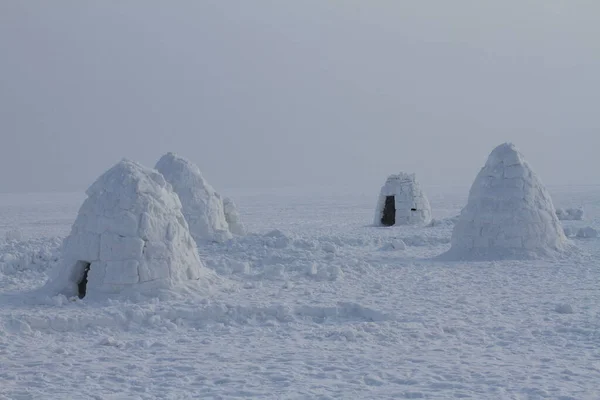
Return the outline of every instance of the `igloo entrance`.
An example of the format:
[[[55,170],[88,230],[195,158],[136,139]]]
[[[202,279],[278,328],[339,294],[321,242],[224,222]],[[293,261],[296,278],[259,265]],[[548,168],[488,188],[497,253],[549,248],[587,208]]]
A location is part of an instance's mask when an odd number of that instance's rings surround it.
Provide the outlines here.
[[[382,214],[381,223],[386,226],[391,226],[395,225],[395,217],[396,213],[395,202],[395,196],[386,196],[384,209]]]
[[[78,291],[78,297],[81,299],[85,297],[86,293],[88,279],[88,275],[90,268],[91,263],[84,261],[78,261],[75,266],[75,271],[82,277],[77,281]]]

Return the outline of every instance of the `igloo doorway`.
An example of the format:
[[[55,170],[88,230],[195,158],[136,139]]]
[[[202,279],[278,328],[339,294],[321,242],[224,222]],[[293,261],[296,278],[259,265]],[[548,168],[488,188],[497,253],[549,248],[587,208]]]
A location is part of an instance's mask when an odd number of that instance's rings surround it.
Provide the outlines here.
[[[75,272],[81,276],[77,283],[78,289],[78,297],[81,299],[85,297],[86,293],[88,279],[88,275],[90,268],[91,263],[84,261],[77,261],[75,268]]]
[[[395,225],[395,217],[396,213],[395,202],[395,196],[386,196],[384,209],[381,220],[382,225],[387,226],[391,226]]]

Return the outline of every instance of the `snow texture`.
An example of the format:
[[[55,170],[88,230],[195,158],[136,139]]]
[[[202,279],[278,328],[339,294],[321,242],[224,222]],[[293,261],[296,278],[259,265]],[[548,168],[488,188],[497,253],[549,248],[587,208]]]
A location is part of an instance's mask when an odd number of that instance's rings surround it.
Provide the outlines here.
[[[246,231],[245,227],[241,221],[240,215],[235,204],[231,198],[225,197],[223,200],[223,205],[225,217],[230,232],[235,235],[245,235]]]
[[[181,211],[181,204],[177,196],[161,174],[129,160],[122,160],[97,179],[86,192],[87,197],[80,209],[69,236],[64,240],[62,252],[63,261],[56,269],[46,287],[54,292],[70,296],[78,295],[78,283],[83,277],[85,268],[89,266],[87,295],[95,295],[120,292],[127,288],[135,287],[142,291],[151,288],[171,288],[185,280],[197,280],[207,271],[200,260],[195,243],[189,232],[188,226]]]
[[[569,208],[565,209],[559,208],[560,209],[556,209],[556,214],[559,220],[583,220],[584,218],[584,212],[583,208]]]
[[[221,242],[232,238],[225,215],[222,198],[204,178],[198,166],[186,159],[170,151],[160,159],[155,167],[173,187],[180,199],[183,208],[183,212],[195,240],[199,243],[206,241]]]
[[[423,225],[428,224],[431,220],[431,208],[429,202],[418,181],[417,182],[415,173],[409,174],[401,172],[395,175],[390,175],[381,189],[377,202],[374,220],[374,223],[377,227],[383,225],[381,220],[383,215],[386,199],[387,196],[395,196],[395,225]]]
[[[429,259],[449,248],[453,224],[385,229],[372,226],[373,198],[355,189],[325,187],[311,191],[304,188],[240,189],[232,193],[244,206],[239,212],[252,234],[202,246],[202,260],[208,268],[238,287],[226,291],[222,285],[211,285],[210,293],[200,295],[194,290],[158,291],[138,297],[72,300],[60,295],[32,299],[31,290],[43,285],[52,266],[61,263],[61,238],[68,235],[85,195],[81,194],[0,194],[0,399],[245,399],[477,399],[510,400],[559,399],[600,399],[600,330],[600,240],[577,240],[582,252],[566,258],[472,262],[442,262]],[[590,227],[600,230],[600,186],[553,187],[553,199],[560,204],[583,204]],[[439,220],[448,222],[467,203],[467,191],[434,186],[427,194]],[[403,251],[380,251],[382,245],[401,239],[407,244]],[[23,232],[24,241],[5,240],[5,232],[16,227]],[[328,242],[336,246],[336,253],[325,252]]]
[[[576,236],[578,238],[596,238],[598,235],[598,231],[591,227],[583,227],[585,228],[581,228],[577,231]]]
[[[509,142],[495,148],[491,153],[485,165],[477,176],[470,190],[468,202],[462,211],[453,231],[451,239],[451,249],[440,258],[449,260],[490,259],[513,259],[546,257],[558,254],[569,248],[569,243],[559,222],[550,196],[540,180],[514,145]]]

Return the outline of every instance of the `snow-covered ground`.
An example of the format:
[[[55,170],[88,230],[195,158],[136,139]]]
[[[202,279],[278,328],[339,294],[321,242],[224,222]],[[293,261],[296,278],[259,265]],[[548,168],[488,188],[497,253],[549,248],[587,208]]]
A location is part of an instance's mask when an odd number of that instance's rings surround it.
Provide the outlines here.
[[[377,398],[478,399],[600,399],[600,238],[575,238],[575,231],[588,226],[600,230],[600,186],[581,187],[548,187],[556,207],[585,209],[584,221],[562,221],[581,253],[559,261],[443,262],[430,259],[449,249],[453,220],[467,200],[468,188],[426,188],[435,220],[432,227],[371,227],[377,192],[322,189],[305,190],[227,191],[239,207],[242,219],[251,234],[218,244],[203,245],[198,249],[205,264],[224,279],[209,293],[163,292],[152,298],[136,297],[93,302],[85,299],[72,302],[63,297],[35,297],[32,292],[43,285],[52,266],[60,262],[60,240],[68,234],[85,194],[0,195],[0,399],[145,399],[314,398],[373,399]]]

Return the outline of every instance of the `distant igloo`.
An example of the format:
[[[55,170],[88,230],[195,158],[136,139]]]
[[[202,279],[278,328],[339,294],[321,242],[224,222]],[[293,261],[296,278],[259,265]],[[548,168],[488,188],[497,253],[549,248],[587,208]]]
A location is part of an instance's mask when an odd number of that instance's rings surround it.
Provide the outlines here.
[[[537,176],[513,144],[505,143],[495,148],[491,153],[486,163],[477,176],[470,190],[468,201],[455,225],[451,239],[451,249],[440,257],[445,259],[460,260],[527,259],[549,256],[566,250],[569,245],[555,212],[551,197]]]
[[[183,213],[189,225],[191,233],[197,242],[206,241],[214,241],[221,242],[232,238],[232,233],[239,234],[243,231],[243,226],[240,221],[235,205],[231,201],[225,208],[223,199],[203,177],[199,168],[191,162],[175,153],[169,152],[159,160],[155,167],[173,187],[180,199],[183,207]],[[231,221],[231,227],[227,219],[228,215]]]
[[[388,177],[380,192],[376,207],[374,224],[378,226],[428,224],[431,220],[431,210],[429,202],[416,179],[415,174],[400,173]]]
[[[226,197],[223,199],[223,203],[225,218],[230,232],[235,235],[246,235],[246,229],[241,220],[240,215],[235,204],[232,199]]]
[[[69,236],[64,240],[62,252],[63,262],[57,268],[46,286],[55,293],[70,296],[83,296],[120,292],[127,288],[138,289],[171,288],[185,281],[199,279],[209,273],[199,258],[196,245],[189,231],[187,223],[181,211],[181,204],[177,196],[161,174],[129,160],[122,160],[98,178],[86,191],[87,197],[80,209]]]

